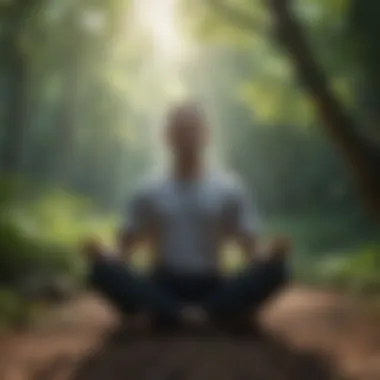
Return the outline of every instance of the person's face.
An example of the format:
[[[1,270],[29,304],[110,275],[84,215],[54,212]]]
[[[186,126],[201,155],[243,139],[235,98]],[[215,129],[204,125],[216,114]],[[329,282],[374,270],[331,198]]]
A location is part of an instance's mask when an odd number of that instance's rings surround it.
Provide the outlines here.
[[[208,139],[208,130],[205,124],[204,118],[195,112],[189,111],[185,112],[179,112],[173,116],[169,121],[168,130],[168,141],[169,147],[176,157],[184,157],[193,158],[202,154]]]

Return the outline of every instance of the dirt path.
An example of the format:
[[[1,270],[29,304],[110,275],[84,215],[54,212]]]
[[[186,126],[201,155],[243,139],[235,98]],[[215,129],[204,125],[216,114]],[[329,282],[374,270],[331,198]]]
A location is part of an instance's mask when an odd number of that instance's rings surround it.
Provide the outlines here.
[[[25,333],[3,335],[0,339],[0,380],[94,380],[108,379],[117,380],[166,380],[215,379],[246,380],[250,379],[265,380],[336,380],[341,379],[380,380],[380,322],[366,317],[357,306],[340,296],[324,292],[292,288],[265,311],[262,317],[263,323],[268,330],[268,335],[261,339],[216,335],[207,337],[175,336],[146,336],[142,334],[128,337],[120,331],[116,317],[107,306],[91,295],[79,299],[59,310],[44,323],[32,331]]]

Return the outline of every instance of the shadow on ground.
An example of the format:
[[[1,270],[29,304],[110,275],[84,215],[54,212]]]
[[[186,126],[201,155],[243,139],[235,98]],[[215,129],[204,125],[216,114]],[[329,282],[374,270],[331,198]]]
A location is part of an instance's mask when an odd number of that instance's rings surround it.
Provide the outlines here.
[[[328,359],[317,354],[298,351],[271,335],[265,334],[259,337],[215,334],[198,334],[181,332],[161,333],[150,334],[136,333],[120,328],[111,333],[100,346],[90,352],[78,363],[70,363],[72,370],[70,380],[179,380],[201,379],[214,380],[246,380],[250,379],[261,380],[335,380],[343,378],[331,367]],[[33,380],[49,380],[57,378],[61,378],[63,369],[68,367],[69,357],[61,357],[38,373]]]

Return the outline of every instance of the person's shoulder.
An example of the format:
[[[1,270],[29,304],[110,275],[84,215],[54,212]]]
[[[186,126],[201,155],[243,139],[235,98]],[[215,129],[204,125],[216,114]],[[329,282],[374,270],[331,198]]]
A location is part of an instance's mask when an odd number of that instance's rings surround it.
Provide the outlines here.
[[[149,174],[144,176],[138,183],[135,189],[135,196],[142,198],[151,198],[162,192],[162,190],[167,186],[167,181],[164,175],[157,173]]]
[[[219,188],[232,195],[235,194],[239,194],[245,190],[244,182],[239,175],[231,171],[218,171],[213,173],[211,177],[211,181]]]

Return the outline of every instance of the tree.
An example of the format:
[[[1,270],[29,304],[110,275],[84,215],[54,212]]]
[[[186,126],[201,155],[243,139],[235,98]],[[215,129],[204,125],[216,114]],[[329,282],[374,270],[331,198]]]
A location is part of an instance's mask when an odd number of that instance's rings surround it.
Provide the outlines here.
[[[290,0],[267,0],[265,3],[272,17],[273,27],[272,38],[283,46],[288,54],[298,78],[307,92],[322,121],[321,126],[339,151],[345,159],[356,179],[368,207],[377,217],[380,213],[380,167],[380,146],[362,134],[363,129],[347,111],[331,88],[327,75],[318,61],[296,16]],[[239,26],[251,32],[263,32],[262,24],[255,24],[254,12],[246,3],[238,2],[241,7],[235,7],[229,2],[218,3],[212,0],[212,5],[221,11],[225,18],[228,17],[236,22]],[[241,8],[248,9],[247,13],[243,13]]]
[[[20,158],[24,147],[28,121],[27,122],[28,86],[28,63],[21,42],[21,35],[30,16],[42,3],[41,1],[25,0],[14,0],[1,7],[1,24],[5,27],[0,37],[0,47],[2,59],[2,68],[6,82],[5,93],[7,97],[4,125],[4,129],[2,153],[0,163],[3,170],[9,172],[13,172],[19,170]]]
[[[380,214],[380,147],[359,134],[360,127],[357,126],[354,120],[346,111],[331,89],[323,69],[314,56],[300,25],[290,7],[290,0],[267,0],[275,22],[275,33],[278,40],[282,42],[287,50],[294,64],[298,76],[313,99],[323,123],[321,124],[336,146],[345,157],[357,179],[359,185],[362,190],[368,205],[377,216]]]

